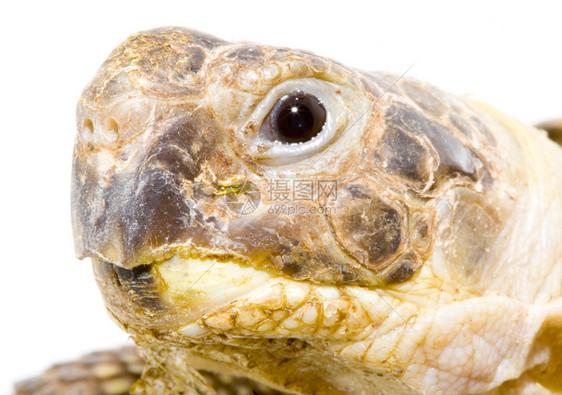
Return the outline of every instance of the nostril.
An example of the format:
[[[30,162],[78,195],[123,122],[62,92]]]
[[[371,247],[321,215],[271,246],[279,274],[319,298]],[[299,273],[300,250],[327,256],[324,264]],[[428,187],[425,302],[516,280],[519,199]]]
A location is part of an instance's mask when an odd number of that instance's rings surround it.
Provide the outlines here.
[[[91,119],[88,118],[84,120],[82,126],[82,130],[84,137],[89,138],[93,135],[94,128],[93,123]]]
[[[118,130],[119,128],[117,123],[114,118],[109,118],[105,120],[104,126],[105,133],[107,138],[113,141],[117,139],[118,135]]]

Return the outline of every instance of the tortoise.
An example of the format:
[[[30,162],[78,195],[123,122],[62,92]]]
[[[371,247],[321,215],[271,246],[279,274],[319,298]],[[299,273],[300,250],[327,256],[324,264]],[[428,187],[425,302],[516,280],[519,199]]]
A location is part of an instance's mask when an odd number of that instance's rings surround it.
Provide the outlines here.
[[[246,43],[232,43],[186,28],[165,27],[134,34],[112,52],[83,93],[77,105],[77,127],[72,176],[72,217],[77,257],[91,259],[95,276],[111,318],[132,337],[138,348],[95,353],[75,362],[55,366],[42,376],[15,385],[17,394],[69,393],[82,394],[227,394],[366,394],[562,392],[562,157],[560,124],[543,125],[550,133],[522,124],[481,102],[451,94],[404,75],[363,72],[305,51]]]

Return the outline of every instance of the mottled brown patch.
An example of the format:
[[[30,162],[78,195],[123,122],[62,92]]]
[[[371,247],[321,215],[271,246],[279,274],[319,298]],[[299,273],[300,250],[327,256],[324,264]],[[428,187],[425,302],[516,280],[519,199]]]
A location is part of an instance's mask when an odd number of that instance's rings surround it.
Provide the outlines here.
[[[269,213],[262,217],[256,212],[250,215],[238,216],[229,223],[228,234],[233,243],[233,250],[250,261],[253,265],[269,271],[276,274],[286,276],[295,280],[310,280],[316,282],[330,284],[355,284],[365,280],[359,271],[339,255],[336,255],[333,247],[326,244],[331,241],[318,236],[318,232],[325,233],[319,229],[325,226],[322,216],[318,215],[304,216],[290,215],[280,211],[276,213]],[[299,226],[304,220],[312,226],[306,228]]]
[[[305,278],[311,276],[308,270],[308,266],[304,265],[301,263],[294,261],[289,261],[287,262],[283,262],[283,272],[287,275],[292,278]]]
[[[391,284],[401,283],[410,280],[421,265],[421,261],[419,257],[414,254],[408,253],[401,257],[397,265],[390,272],[386,278],[386,283]]]
[[[205,34],[182,28],[162,28],[138,33],[131,36],[117,48],[113,52],[102,66],[102,70],[97,77],[101,86],[103,78],[110,78],[116,70],[131,69],[130,74],[135,76],[137,88],[149,96],[161,98],[172,97],[180,97],[199,92],[204,87],[204,82],[199,73],[207,57],[207,51],[221,45],[227,44],[226,42]]]
[[[439,164],[437,170],[434,174],[434,179],[436,186],[456,176],[464,176],[476,182],[477,175],[474,156],[469,148],[468,148],[445,127],[436,121],[428,117],[422,112],[412,107],[402,103],[394,102],[385,112],[385,120],[387,128],[398,129],[408,134],[415,136],[424,136],[428,139],[438,156]]]
[[[405,219],[400,211],[379,197],[378,192],[367,183],[354,182],[340,189],[338,199],[337,211],[330,218],[337,239],[341,246],[360,263],[373,270],[379,270],[387,265],[390,261],[399,251],[403,243],[403,223]]]
[[[386,130],[381,140],[377,146],[374,156],[374,160],[376,165],[383,168],[389,173],[399,177],[412,187],[420,190],[425,188],[427,184],[431,181],[433,166],[432,157],[428,149],[419,138],[413,135],[409,134],[392,124]]]

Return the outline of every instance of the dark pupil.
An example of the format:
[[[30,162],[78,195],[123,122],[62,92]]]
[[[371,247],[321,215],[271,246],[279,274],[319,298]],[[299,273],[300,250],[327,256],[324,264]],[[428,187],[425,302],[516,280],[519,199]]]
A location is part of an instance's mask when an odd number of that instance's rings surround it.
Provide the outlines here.
[[[271,115],[273,116],[271,120],[273,128],[278,134],[277,139],[281,141],[290,142],[304,142],[313,138],[321,131],[326,119],[326,111],[324,107],[316,97],[302,92],[295,92],[287,95],[281,98],[274,107]]]

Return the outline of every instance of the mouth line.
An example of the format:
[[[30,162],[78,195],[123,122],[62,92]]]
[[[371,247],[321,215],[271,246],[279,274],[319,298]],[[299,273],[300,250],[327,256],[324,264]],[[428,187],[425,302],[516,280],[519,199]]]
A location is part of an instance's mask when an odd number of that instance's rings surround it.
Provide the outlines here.
[[[116,285],[135,303],[152,312],[150,315],[175,314],[181,314],[183,321],[190,321],[199,319],[204,314],[220,308],[259,288],[267,286],[279,278],[265,271],[241,264],[236,261],[217,257],[181,257],[177,254],[166,260],[154,262],[137,266],[131,269],[126,269],[105,261],[101,262],[107,274],[114,278]]]

